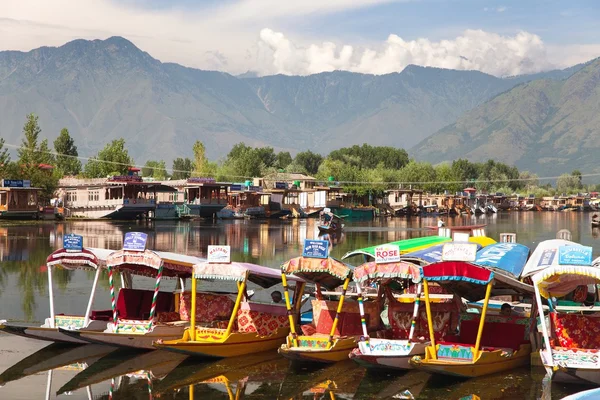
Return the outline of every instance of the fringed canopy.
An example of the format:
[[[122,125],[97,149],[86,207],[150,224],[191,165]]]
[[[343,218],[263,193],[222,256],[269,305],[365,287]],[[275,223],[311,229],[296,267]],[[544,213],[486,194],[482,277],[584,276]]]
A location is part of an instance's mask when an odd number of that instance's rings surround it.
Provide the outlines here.
[[[356,282],[363,283],[367,281],[372,281],[384,279],[408,279],[415,283],[421,282],[421,275],[420,268],[413,264],[405,262],[395,262],[382,264],[378,264],[375,262],[369,262],[359,266],[354,269],[353,278]]]
[[[324,287],[331,290],[341,285],[352,274],[352,270],[350,266],[340,261],[330,257],[324,259],[314,258],[296,257],[281,265],[281,271],[286,274],[290,275],[294,275],[307,281],[319,284]]]

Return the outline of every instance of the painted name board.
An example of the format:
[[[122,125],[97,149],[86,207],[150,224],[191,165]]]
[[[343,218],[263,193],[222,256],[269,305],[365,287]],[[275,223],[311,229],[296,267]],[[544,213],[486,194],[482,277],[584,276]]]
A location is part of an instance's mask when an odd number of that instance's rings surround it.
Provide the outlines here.
[[[316,240],[306,239],[304,242],[304,246],[302,256],[309,258],[328,258],[329,242],[324,240]]]
[[[207,261],[210,263],[231,263],[231,253],[229,245],[209,245],[207,251]]]
[[[3,179],[2,182],[2,187],[17,188],[26,188],[31,187],[31,181],[29,180],[17,180]]]
[[[553,248],[551,249],[547,249],[543,251],[538,261],[538,262],[537,266],[541,267],[550,266],[553,264],[554,259],[556,255],[556,250],[557,249]]]
[[[584,246],[560,246],[559,249],[559,264],[564,265],[573,265],[592,266],[592,247]]]
[[[476,257],[477,249],[477,244],[473,243],[444,243],[442,250],[442,261],[460,261],[471,262],[475,261]]]
[[[375,258],[376,263],[381,263],[400,262],[400,249],[398,245],[383,245],[375,248],[374,252]]]
[[[123,247],[124,250],[135,251],[143,251],[146,249],[147,237],[148,236],[146,233],[138,232],[127,232],[125,235]]]
[[[63,236],[63,248],[68,252],[79,252],[83,250],[83,238],[81,235],[71,234],[67,234]]]
[[[275,188],[278,189],[287,189],[288,186],[286,182],[276,182],[275,184]]]
[[[230,188],[231,191],[242,191],[242,185],[240,184],[233,184],[235,185],[231,185]]]
[[[262,186],[249,186],[249,191],[256,192],[262,192]]]

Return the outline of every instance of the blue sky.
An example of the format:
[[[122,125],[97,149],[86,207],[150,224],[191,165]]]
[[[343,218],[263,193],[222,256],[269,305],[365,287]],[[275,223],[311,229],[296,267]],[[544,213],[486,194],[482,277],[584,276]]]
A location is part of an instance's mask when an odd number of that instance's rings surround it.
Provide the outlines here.
[[[238,73],[251,70],[261,73],[306,74],[337,69],[377,74],[400,71],[410,63],[460,69],[475,69],[501,76],[564,67],[600,56],[600,2],[589,0],[570,1],[546,0],[497,1],[471,0],[234,0],[219,1],[211,0],[79,0],[75,2],[68,0],[3,0],[4,7],[0,8],[0,49],[27,50],[44,45],[60,45],[75,38],[94,39],[117,35],[126,37],[159,60],[176,62],[189,66]]]

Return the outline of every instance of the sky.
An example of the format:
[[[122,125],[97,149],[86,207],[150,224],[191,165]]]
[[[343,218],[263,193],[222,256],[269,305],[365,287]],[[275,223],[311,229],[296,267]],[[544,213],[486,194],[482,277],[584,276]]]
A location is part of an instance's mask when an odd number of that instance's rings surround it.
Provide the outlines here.
[[[337,70],[376,74],[400,72],[409,64],[466,70],[477,70],[497,76],[511,76],[571,66],[600,56],[600,2],[595,0],[540,0],[498,1],[475,0],[133,0],[3,0],[0,9],[0,50],[29,50],[43,46],[58,46],[75,39],[105,39],[112,36],[125,37],[157,59],[196,68],[223,71],[235,74],[251,71],[259,75],[283,74],[302,75]]]

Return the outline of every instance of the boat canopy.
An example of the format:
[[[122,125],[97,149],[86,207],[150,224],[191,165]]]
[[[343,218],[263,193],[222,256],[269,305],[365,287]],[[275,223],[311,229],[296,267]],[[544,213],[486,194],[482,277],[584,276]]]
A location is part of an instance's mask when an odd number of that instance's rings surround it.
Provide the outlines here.
[[[364,255],[371,258],[375,258],[375,248],[385,245],[396,246],[400,247],[400,253],[402,254],[428,248],[435,245],[451,241],[451,238],[438,236],[427,236],[424,237],[402,240],[374,246],[372,246],[348,252],[342,258],[342,260],[356,255]]]
[[[256,284],[264,288],[268,288],[277,284],[281,283],[281,274],[278,270],[250,263],[235,262],[229,263],[212,263],[204,262],[194,266],[194,277],[197,279],[234,281],[241,282],[247,280]],[[297,276],[290,276],[287,280],[298,282],[304,282],[304,279]]]
[[[484,266],[489,269],[503,273],[517,279],[519,278],[527,261],[530,251],[528,247],[517,243],[497,243],[485,247],[477,252],[475,263],[480,266]]]
[[[442,244],[437,245],[411,252],[405,254],[400,257],[401,260],[417,264],[422,266],[441,261],[442,259],[442,252],[444,245]],[[482,245],[478,243],[474,243],[477,245],[477,250],[481,250]]]
[[[492,296],[503,295],[521,295],[526,294],[533,295],[534,291],[532,286],[523,283],[513,278],[498,272],[494,272],[487,268],[463,261],[446,261],[428,265],[421,268],[421,277],[431,282],[436,282],[451,292],[456,294],[470,301],[478,301],[485,298],[486,285],[494,280],[494,285],[492,291]]]
[[[594,284],[600,284],[600,269],[588,266],[578,266],[562,265],[547,268],[535,274],[532,278],[533,283],[538,289],[540,293],[544,298],[557,297],[561,297],[575,290],[578,286]]]
[[[526,277],[531,276],[540,271],[546,268],[559,265],[558,262],[558,251],[559,247],[568,245],[569,246],[581,246],[580,244],[570,241],[562,239],[552,239],[540,242],[530,257],[525,266],[522,273],[522,277]]]
[[[294,275],[303,279],[320,285],[330,290],[332,290],[344,283],[344,281],[352,275],[352,270],[350,266],[336,259],[330,257],[321,259],[319,258],[296,257],[281,265],[281,271],[287,275]]]
[[[162,266],[162,275],[169,277],[176,277],[185,278],[190,277],[192,273],[193,265],[191,265],[182,258],[178,260],[174,258],[168,259],[163,259],[159,253],[151,250],[138,251],[126,250],[118,250],[110,254],[106,263],[107,267],[118,270],[127,270],[133,274],[153,277],[157,276],[158,271]]]
[[[72,252],[62,248],[55,251],[47,257],[46,264],[49,267],[56,266],[60,266],[63,268],[72,270],[75,269],[88,268],[97,269],[106,265],[106,261],[108,257],[112,252],[111,250],[95,249],[88,249],[84,248],[80,250]]]
[[[356,282],[361,283],[374,280],[387,279],[410,279],[412,282],[417,283],[421,281],[421,275],[420,268],[414,264],[406,262],[377,263],[372,261],[361,265],[355,268],[353,274],[353,278]]]

